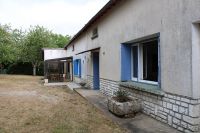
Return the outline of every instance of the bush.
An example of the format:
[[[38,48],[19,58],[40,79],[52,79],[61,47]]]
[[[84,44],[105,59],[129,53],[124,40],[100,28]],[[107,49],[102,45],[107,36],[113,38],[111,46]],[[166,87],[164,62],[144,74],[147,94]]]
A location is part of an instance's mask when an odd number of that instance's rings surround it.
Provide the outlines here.
[[[130,100],[129,96],[128,98],[128,93],[124,90],[119,89],[116,93],[115,91],[115,97],[113,98],[119,102],[126,102]]]
[[[7,74],[18,74],[27,75],[31,75],[33,74],[33,70],[32,65],[31,63],[26,63],[20,62],[18,63],[12,64],[8,66],[7,70]],[[38,67],[36,72],[38,73],[36,74],[42,76],[43,74],[43,64]]]
[[[0,69],[0,74],[6,74],[7,73],[7,69]]]

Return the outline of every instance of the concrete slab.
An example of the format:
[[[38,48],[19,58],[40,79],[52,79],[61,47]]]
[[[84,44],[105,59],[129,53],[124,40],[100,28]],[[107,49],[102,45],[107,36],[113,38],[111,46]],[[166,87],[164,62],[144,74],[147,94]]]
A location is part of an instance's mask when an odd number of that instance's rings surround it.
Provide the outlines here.
[[[127,129],[129,131],[127,132],[136,133],[180,133],[180,132],[172,128],[167,125],[160,122],[146,115],[141,113],[136,115],[136,117],[132,118],[121,118],[117,117],[108,111],[107,106],[107,97],[102,94],[98,91],[94,90],[76,89],[75,90],[76,92],[87,100],[97,108],[103,112],[106,116],[115,122],[116,122],[121,126]]]
[[[78,84],[73,82],[67,82],[67,84],[66,84],[68,87],[69,88],[72,90],[79,88],[80,88],[82,87]]]
[[[44,83],[45,86],[67,86],[67,82],[59,82],[57,83]]]
[[[72,82],[59,82],[57,83],[44,83],[45,86],[66,86],[70,89],[73,90],[78,88],[82,88],[81,87],[79,84]]]

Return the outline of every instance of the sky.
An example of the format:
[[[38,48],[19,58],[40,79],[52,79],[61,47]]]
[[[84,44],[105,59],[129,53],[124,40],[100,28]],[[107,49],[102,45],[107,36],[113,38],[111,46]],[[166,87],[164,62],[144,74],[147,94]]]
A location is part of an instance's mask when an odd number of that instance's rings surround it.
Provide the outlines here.
[[[99,11],[109,0],[0,0],[0,24],[10,24],[12,28],[22,28],[23,30],[27,30],[31,25],[33,26],[38,25],[43,26],[56,33],[64,35],[68,35],[73,36]]]

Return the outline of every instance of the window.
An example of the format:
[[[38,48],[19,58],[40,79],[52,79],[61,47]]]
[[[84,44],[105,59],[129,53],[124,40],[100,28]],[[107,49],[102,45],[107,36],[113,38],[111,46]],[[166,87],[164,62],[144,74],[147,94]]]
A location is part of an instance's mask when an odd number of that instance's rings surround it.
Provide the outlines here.
[[[98,28],[94,28],[92,32],[92,35],[91,39],[94,39],[98,37]]]
[[[132,49],[132,60],[133,58],[132,63],[132,67],[133,75],[132,75],[135,81],[138,77],[138,46],[133,46]]]
[[[145,82],[150,83],[156,83],[157,85],[158,79],[158,40],[156,39],[154,40],[152,40],[135,44],[132,47],[132,67],[132,80],[137,81]]]

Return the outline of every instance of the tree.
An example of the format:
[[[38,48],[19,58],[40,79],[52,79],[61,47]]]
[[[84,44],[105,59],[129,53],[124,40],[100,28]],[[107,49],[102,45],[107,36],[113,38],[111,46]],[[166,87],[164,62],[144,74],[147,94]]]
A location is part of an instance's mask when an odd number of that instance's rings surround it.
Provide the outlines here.
[[[68,36],[65,36],[58,34],[53,33],[47,29],[43,27],[39,26],[30,27],[28,31],[29,32],[25,32],[20,29],[12,29],[10,25],[1,25],[0,23],[0,69],[2,69],[5,65],[9,66],[9,65],[21,62],[32,63],[33,69],[33,75],[36,75],[36,69],[42,62],[42,48],[48,47],[49,48],[56,48],[58,47],[63,48],[69,41],[71,37],[67,35]]]
[[[59,47],[60,48],[64,48],[65,45],[70,41],[71,37],[68,35],[64,36],[60,34],[52,34],[52,39],[53,43]]]
[[[4,65],[5,65],[16,62],[20,59],[20,55],[21,51],[20,46],[22,44],[23,36],[23,32],[20,30],[16,29],[12,30],[10,25],[0,25],[0,58],[0,68],[2,69]]]
[[[52,32],[43,27],[37,26],[33,26],[35,27],[30,27],[29,31],[28,32],[25,37],[23,49],[23,55],[24,53],[23,60],[26,62],[31,62],[33,67],[33,74],[35,77],[36,73],[36,68],[40,65],[43,60],[42,53],[42,48],[49,47],[54,48],[59,47],[55,45],[52,40]]]
[[[12,53],[14,57],[13,63],[22,62],[23,60],[22,61],[23,53],[23,48],[24,44],[25,32],[20,29],[21,30],[17,29],[13,29],[15,30],[12,30],[12,47],[13,51]]]

